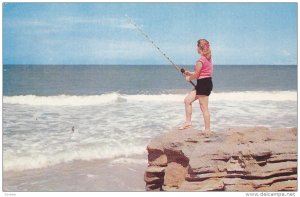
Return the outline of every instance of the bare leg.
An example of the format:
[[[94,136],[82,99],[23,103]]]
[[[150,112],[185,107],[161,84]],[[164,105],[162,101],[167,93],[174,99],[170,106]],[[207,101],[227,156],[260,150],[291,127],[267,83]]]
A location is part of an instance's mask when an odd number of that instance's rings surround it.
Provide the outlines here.
[[[203,114],[205,126],[205,132],[210,132],[210,114],[208,108],[208,98],[210,97],[206,96],[201,96],[203,95],[199,96],[198,95],[199,99],[200,107]]]
[[[196,94],[196,90],[194,90],[192,91],[188,94],[184,100],[185,105],[186,117],[186,124],[191,124],[192,110],[192,104],[196,99],[197,101],[198,96]]]

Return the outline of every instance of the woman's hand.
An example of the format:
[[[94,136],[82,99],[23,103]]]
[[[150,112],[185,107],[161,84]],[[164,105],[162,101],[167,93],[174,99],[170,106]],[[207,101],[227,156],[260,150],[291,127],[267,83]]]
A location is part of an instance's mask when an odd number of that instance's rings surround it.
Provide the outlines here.
[[[190,76],[186,76],[185,78],[187,82],[188,80],[188,82],[192,80],[191,79]]]
[[[183,76],[190,76],[194,74],[194,73],[189,71],[185,71],[183,74],[185,75]]]

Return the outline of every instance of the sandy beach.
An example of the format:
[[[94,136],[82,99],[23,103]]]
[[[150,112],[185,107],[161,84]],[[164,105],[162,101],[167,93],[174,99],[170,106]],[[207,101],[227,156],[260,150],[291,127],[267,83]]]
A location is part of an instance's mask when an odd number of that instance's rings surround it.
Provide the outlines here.
[[[50,167],[37,169],[18,171],[3,171],[3,191],[7,192],[11,191],[16,192],[45,192],[49,191],[54,192],[75,192],[79,191],[86,192],[113,191],[145,191],[144,174],[145,170],[147,167],[147,155],[137,155],[133,157],[96,160],[88,161],[78,160],[71,162],[58,164]]]

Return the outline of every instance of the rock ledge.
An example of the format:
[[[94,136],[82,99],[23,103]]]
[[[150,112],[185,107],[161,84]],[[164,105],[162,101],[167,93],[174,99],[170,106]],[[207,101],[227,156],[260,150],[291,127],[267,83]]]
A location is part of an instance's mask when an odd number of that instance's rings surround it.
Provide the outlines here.
[[[164,135],[153,139],[147,147],[148,153],[148,161],[149,165],[146,170],[144,178],[147,191],[242,191],[246,192],[253,191],[297,191],[297,128],[271,129],[263,127],[255,127],[253,128],[235,128],[213,133],[210,137],[202,135],[196,129],[190,129],[182,131],[174,130]]]

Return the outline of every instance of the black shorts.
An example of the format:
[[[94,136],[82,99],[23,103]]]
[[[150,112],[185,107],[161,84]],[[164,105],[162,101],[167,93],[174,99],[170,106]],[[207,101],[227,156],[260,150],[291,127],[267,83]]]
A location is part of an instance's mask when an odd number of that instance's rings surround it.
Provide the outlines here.
[[[213,88],[212,78],[210,76],[209,78],[197,79],[197,84],[195,88],[196,90],[196,95],[204,95],[209,96]]]

